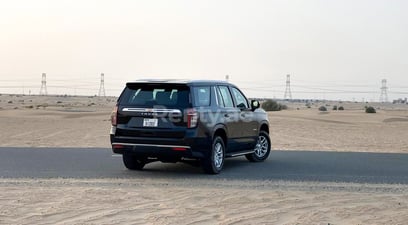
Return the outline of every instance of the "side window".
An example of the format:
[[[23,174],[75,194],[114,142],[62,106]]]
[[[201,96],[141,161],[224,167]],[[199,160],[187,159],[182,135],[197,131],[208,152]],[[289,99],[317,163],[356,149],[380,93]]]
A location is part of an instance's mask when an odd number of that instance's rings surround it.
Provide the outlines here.
[[[217,106],[224,107],[225,107],[224,102],[220,93],[219,87],[218,86],[214,86],[215,93],[216,97],[216,102]]]
[[[232,88],[232,92],[236,101],[237,107],[240,108],[249,108],[247,100],[241,92],[236,88]]]
[[[232,97],[227,86],[219,86],[220,94],[224,103],[225,107],[234,107],[233,104]]]
[[[208,86],[203,86],[201,87],[195,87],[193,88],[194,92],[194,98],[195,106],[210,106],[210,87]]]

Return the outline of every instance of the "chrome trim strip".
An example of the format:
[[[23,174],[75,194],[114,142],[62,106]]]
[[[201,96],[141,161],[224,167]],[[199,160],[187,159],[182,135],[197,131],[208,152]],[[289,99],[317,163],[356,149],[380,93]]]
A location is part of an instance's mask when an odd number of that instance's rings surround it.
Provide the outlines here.
[[[153,108],[123,108],[122,111],[131,112],[143,112],[160,113],[181,113],[181,110],[177,109],[171,109]]]
[[[234,154],[229,155],[227,156],[233,157],[237,156],[244,155],[252,153],[254,153],[254,150],[246,152],[242,152]]]
[[[149,144],[141,144],[125,143],[112,143],[112,145],[117,145],[138,146],[156,147],[160,147],[173,148],[185,148],[189,149],[192,147],[188,146],[184,146],[170,145],[165,145]]]

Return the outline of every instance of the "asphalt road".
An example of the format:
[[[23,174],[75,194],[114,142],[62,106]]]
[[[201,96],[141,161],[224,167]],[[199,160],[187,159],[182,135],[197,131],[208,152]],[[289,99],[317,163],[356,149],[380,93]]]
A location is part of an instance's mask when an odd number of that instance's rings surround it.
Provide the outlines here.
[[[192,166],[182,163],[173,164],[156,162],[147,165],[144,171],[129,171],[124,168],[121,157],[113,157],[110,149],[93,148],[89,149],[73,148],[14,148],[2,147],[0,151],[0,177],[5,178],[78,178],[82,179],[93,178],[150,178],[193,179],[209,179],[272,180],[297,181],[332,182],[376,183],[395,184],[408,184],[408,154],[337,152],[289,151],[273,151],[268,160],[262,163],[250,163],[243,157],[227,159],[221,174],[217,175],[209,175],[203,174],[201,168]]]

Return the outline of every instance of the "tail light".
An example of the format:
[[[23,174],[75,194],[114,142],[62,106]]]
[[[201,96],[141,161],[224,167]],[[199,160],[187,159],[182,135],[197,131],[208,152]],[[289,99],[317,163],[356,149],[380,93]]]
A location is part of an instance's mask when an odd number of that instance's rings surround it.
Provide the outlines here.
[[[116,126],[117,124],[117,120],[118,106],[115,106],[111,114],[111,122],[112,126]]]
[[[197,126],[198,120],[198,112],[194,109],[187,109],[187,127],[189,128],[193,128]]]

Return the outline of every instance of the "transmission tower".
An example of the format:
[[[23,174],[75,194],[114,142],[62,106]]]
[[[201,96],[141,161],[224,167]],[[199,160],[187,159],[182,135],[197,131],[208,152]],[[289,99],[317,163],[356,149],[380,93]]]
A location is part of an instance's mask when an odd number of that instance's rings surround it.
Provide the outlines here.
[[[226,75],[225,78],[226,82],[229,82],[229,75]]]
[[[42,73],[42,79],[41,84],[40,95],[47,95],[47,91],[46,80],[46,74],[44,73]]]
[[[388,102],[388,95],[387,91],[388,89],[387,85],[387,81],[388,80],[384,79],[380,82],[382,83],[381,92],[380,98],[380,102]]]
[[[292,95],[290,87],[290,76],[289,74],[285,77],[287,77],[286,82],[286,87],[284,95],[284,99],[289,100],[293,99],[292,98]]]
[[[98,96],[101,97],[101,96],[105,97],[106,96],[104,84],[104,75],[102,72],[101,77],[99,92]]]

